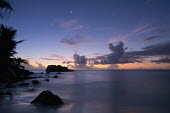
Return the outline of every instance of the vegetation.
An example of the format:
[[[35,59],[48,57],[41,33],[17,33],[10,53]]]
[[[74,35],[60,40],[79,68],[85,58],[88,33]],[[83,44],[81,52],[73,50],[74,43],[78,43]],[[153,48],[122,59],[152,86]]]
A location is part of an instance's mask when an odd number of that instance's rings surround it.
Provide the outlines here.
[[[7,12],[8,10],[10,14],[11,11],[14,11],[9,2],[8,2],[4,0],[0,0],[0,16],[1,18],[4,17],[3,13]]]
[[[28,61],[19,57],[17,58],[14,57],[14,55],[18,52],[14,51],[16,50],[17,43],[18,44],[24,41],[23,40],[17,41],[15,40],[15,36],[17,31],[11,27],[7,27],[3,25],[1,25],[0,28],[0,82],[5,82],[9,80],[15,80],[22,79],[26,76],[30,74],[30,72],[24,69],[24,67],[20,64],[28,64]],[[4,0],[0,0],[0,17],[4,17],[3,14],[4,11],[14,11],[13,9],[8,2]]]

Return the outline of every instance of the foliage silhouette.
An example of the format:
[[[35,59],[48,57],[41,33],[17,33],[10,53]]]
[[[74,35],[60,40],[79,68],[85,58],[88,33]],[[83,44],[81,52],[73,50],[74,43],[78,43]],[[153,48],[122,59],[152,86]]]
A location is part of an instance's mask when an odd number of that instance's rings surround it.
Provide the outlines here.
[[[14,56],[17,52],[15,51],[16,49],[17,44],[21,43],[22,41],[23,43],[23,40],[17,41],[13,39],[15,39],[16,31],[16,30],[11,27],[6,27],[3,25],[1,25],[0,30],[0,59],[1,65],[0,72],[2,75],[0,77],[1,80],[5,81],[11,78],[11,76],[16,76],[16,71],[17,69],[17,73],[20,74],[19,72],[22,71],[19,69],[24,69],[24,67],[20,65],[23,63],[28,64],[28,61],[19,57],[17,58],[14,57]]]
[[[0,18],[3,18],[5,16],[2,14],[8,11],[10,11],[10,12],[15,10],[11,7],[10,3],[4,0],[0,0]]]

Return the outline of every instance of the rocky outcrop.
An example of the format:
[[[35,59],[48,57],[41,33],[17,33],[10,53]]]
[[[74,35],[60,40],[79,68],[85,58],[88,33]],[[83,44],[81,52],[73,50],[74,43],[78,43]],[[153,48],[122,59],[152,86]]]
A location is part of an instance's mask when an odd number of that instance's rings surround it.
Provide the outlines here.
[[[41,83],[37,80],[32,80],[32,84],[39,84]]]
[[[58,78],[58,76],[56,75],[54,76],[52,77],[54,78]]]
[[[47,72],[65,72],[72,71],[74,70],[70,70],[66,67],[60,66],[62,65],[56,65],[58,66],[54,65],[48,65],[46,71]]]
[[[53,94],[51,91],[47,90],[42,92],[31,102],[31,104],[35,103],[39,103],[51,105],[59,105],[63,104],[63,102],[59,96]]]

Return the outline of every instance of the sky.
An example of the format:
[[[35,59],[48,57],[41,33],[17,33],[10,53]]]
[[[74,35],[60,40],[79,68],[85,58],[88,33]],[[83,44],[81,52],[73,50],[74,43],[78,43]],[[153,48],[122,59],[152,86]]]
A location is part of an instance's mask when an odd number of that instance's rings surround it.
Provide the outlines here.
[[[24,42],[18,45],[16,50],[18,53],[16,56],[29,60],[30,65],[27,65],[26,68],[31,69],[44,69],[49,65],[60,65],[67,66],[72,69],[85,69],[89,70],[108,69],[170,69],[170,17],[170,0],[12,0],[8,0],[15,11],[8,15],[3,19],[0,20],[0,24],[12,27],[17,30],[16,40],[25,40]]]

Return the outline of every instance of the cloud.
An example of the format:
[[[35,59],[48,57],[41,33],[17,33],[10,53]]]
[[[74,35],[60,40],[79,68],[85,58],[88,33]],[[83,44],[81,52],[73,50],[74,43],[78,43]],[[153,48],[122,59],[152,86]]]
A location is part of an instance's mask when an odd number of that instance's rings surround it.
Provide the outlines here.
[[[94,53],[94,55],[100,55],[100,53]]]
[[[39,59],[46,60],[59,60],[61,59],[57,59],[49,58],[41,58]]]
[[[74,63],[77,64],[86,64],[87,62],[87,58],[84,56],[80,56],[79,54],[75,54],[73,55]]]
[[[71,68],[84,69],[90,69],[90,67],[86,65],[87,63],[87,58],[85,56],[81,56],[78,54],[74,54],[73,56],[73,60],[75,61],[63,61],[65,62],[62,62],[66,64],[67,62],[68,66],[71,66]],[[72,63],[74,63],[74,65],[69,65]]]
[[[77,20],[71,19],[73,20],[68,20],[60,23],[60,27],[64,28],[68,28],[76,24],[77,22]]]
[[[50,54],[49,58],[50,57],[53,57],[63,59],[65,57],[55,54]]]
[[[166,58],[158,60],[150,60],[151,62],[158,63],[170,63],[170,41],[166,42],[159,43],[149,46],[142,48],[142,50],[140,51],[134,51],[126,52],[124,51],[128,48],[126,47],[124,47],[124,43],[123,42],[119,42],[117,45],[113,45],[112,43],[107,44],[109,45],[108,49],[112,52],[110,53],[105,55],[94,57],[96,58],[88,58],[85,56],[81,56],[78,54],[74,54],[73,57],[73,62],[72,61],[68,61],[62,62],[66,64],[67,64],[73,68],[84,69],[98,69],[94,67],[96,66],[94,65],[103,64],[109,64],[111,65],[106,68],[109,69],[117,69],[119,66],[116,64],[134,63],[141,63],[146,61],[148,59],[146,58],[161,57],[166,57]],[[72,63],[74,63],[74,65],[70,64]]]
[[[118,45],[114,46],[111,42],[109,45],[109,49],[111,50],[111,53],[101,56],[97,56],[96,58],[92,58],[88,60],[93,60],[93,63],[96,64],[121,64],[130,63],[134,63],[136,62],[141,63],[146,61],[146,58],[150,58],[159,56],[166,57],[170,56],[170,41],[167,42],[158,43],[150,46],[149,46],[142,48],[144,50],[138,51],[134,51],[126,52],[124,51],[128,48],[124,48],[124,44],[123,42],[119,42]],[[163,62],[161,59],[159,62],[161,61]],[[167,59],[166,60],[167,62]]]
[[[124,59],[128,59],[129,61],[136,62],[145,62],[146,57],[147,58],[158,57],[169,57],[170,55],[170,41],[166,42],[163,42],[159,43],[149,46],[142,48],[144,50],[139,51],[135,51],[125,52],[124,57]],[[161,62],[159,61],[157,61],[157,62]],[[150,61],[153,62],[155,61]],[[155,62],[156,64],[156,60]]]
[[[160,27],[154,27],[148,28],[149,26],[149,24],[145,24],[145,25],[140,26],[132,30],[128,33],[126,34],[120,35],[116,37],[110,38],[112,39],[108,42],[112,43],[116,41],[121,41],[125,40],[130,37],[132,37],[145,33],[150,32],[159,28]]]
[[[152,36],[148,37],[144,37],[143,39],[145,42],[153,40],[158,38],[162,38],[159,36]]]
[[[163,29],[159,31],[157,32],[159,33],[165,33],[170,32],[170,28],[165,28],[167,29]]]
[[[83,29],[88,28],[87,26],[83,25],[80,25],[76,26],[72,29],[79,30]]]
[[[54,54],[50,54],[49,57],[43,57],[39,59],[46,60],[60,60],[64,59],[64,57],[59,55]]]
[[[139,34],[137,35],[145,33],[155,30],[156,30],[161,27],[153,27],[151,28],[150,28],[143,30],[136,34]]]
[[[170,63],[170,57],[169,59],[168,57],[163,59],[157,60],[151,60],[151,62],[158,63]]]
[[[102,56],[100,56],[96,57],[95,63],[98,64],[113,64],[122,63],[126,62],[122,60],[123,55],[124,57],[125,50],[128,48],[124,48],[124,43],[123,42],[119,42],[115,47],[112,43],[109,43],[109,49],[111,52],[112,53]],[[98,61],[99,59],[100,61],[101,62]]]
[[[71,61],[63,61],[62,64],[68,64],[68,65],[75,62]]]
[[[38,65],[38,69],[46,69],[46,67],[42,64],[38,62],[34,62]]]
[[[118,69],[120,67],[116,64],[112,64],[106,68],[110,70],[114,69]]]
[[[24,69],[33,70],[45,70],[47,68],[45,66],[38,62],[34,62],[38,65],[36,66],[34,66],[30,64],[21,64],[26,68]]]
[[[88,39],[81,35],[75,35],[74,37],[70,38],[62,38],[59,42],[59,43],[69,46],[77,46],[82,44],[86,44],[93,43],[93,41],[88,40]]]
[[[169,55],[170,55],[170,41],[166,42],[163,42],[159,43],[146,47],[144,47],[142,51],[132,51],[127,53],[128,55],[132,55],[145,56],[153,56],[166,55],[164,56]]]

